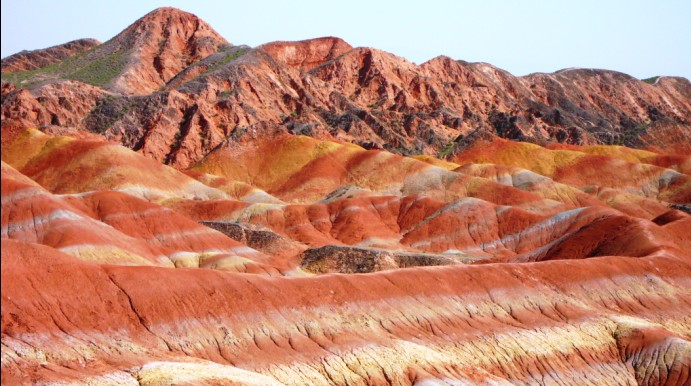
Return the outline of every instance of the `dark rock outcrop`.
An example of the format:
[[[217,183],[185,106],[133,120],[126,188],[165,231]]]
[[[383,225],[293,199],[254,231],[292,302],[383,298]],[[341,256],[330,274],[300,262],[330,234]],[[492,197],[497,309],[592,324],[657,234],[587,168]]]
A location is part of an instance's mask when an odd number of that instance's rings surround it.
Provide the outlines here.
[[[309,249],[302,253],[301,268],[310,272],[323,274],[328,273],[366,273],[399,268],[456,264],[460,262],[451,257],[439,254],[431,254],[400,252],[381,249],[348,246],[328,245],[322,247]]]

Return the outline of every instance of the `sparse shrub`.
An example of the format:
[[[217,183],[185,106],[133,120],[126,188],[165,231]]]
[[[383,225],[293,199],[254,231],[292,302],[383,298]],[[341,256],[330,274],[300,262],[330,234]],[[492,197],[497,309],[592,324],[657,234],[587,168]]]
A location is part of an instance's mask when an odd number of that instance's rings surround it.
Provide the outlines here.
[[[455,143],[454,141],[449,141],[451,142],[448,142],[437,156],[438,158],[443,159],[445,158],[453,151]]]

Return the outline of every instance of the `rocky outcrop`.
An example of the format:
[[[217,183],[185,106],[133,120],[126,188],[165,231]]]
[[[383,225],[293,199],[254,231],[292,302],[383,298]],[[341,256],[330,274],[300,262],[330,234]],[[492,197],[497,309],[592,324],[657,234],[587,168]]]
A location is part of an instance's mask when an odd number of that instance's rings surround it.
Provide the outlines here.
[[[3,125],[14,125],[25,128],[44,128],[48,126],[55,126],[69,128],[80,128],[84,119],[108,94],[103,89],[77,81],[67,80],[46,85],[33,92],[23,88],[17,89],[11,92],[5,97],[2,105]]]
[[[291,258],[297,255],[306,248],[303,244],[290,239],[262,225],[252,223],[219,221],[200,221],[201,224],[220,232],[229,237],[249,247],[267,254],[267,255],[280,256]],[[289,260],[287,263],[289,268],[294,268],[296,264]]]
[[[283,247],[288,243],[285,238],[268,229],[255,224],[245,223],[215,222],[213,221],[200,221],[201,224],[219,231],[236,240],[244,243],[256,249],[277,249]]]
[[[306,271],[323,274],[328,273],[368,273],[400,268],[423,266],[446,265],[460,263],[449,256],[430,254],[400,252],[371,248],[361,248],[346,246],[329,245],[324,247],[309,249],[302,253],[300,267]]]

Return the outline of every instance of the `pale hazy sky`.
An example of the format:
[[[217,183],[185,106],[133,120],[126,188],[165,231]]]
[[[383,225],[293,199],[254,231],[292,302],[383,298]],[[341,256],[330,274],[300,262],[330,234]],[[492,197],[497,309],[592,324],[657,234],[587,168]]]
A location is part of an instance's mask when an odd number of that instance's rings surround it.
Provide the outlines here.
[[[339,36],[354,46],[375,47],[404,57],[419,64],[441,54],[457,59],[490,63],[517,75],[524,75],[533,72],[550,72],[569,67],[586,67],[616,70],[641,78],[659,75],[691,76],[691,0],[618,1],[596,0],[550,1],[546,0],[406,1],[349,0],[344,2],[287,0],[283,1],[193,1],[123,0],[119,1],[85,0],[71,1],[1,0],[1,56],[5,57],[19,51],[42,48],[89,36],[105,42],[149,11],[161,6],[172,6],[198,15],[232,43],[254,46],[276,40],[299,40],[323,36]]]

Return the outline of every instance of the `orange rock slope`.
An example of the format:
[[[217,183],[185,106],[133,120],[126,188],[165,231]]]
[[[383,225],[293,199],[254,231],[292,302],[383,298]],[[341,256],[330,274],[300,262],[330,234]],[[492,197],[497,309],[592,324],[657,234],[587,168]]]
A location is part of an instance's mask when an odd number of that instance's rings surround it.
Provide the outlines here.
[[[354,48],[337,38],[268,43],[257,48],[231,45],[195,16],[167,7],[148,14],[110,41],[83,51],[68,45],[3,60],[2,125],[2,355],[2,384],[417,385],[519,384],[609,385],[687,385],[691,380],[691,163],[688,148],[690,96],[687,80],[661,78],[652,85],[607,71],[573,70],[517,78],[486,64],[471,64],[440,57],[419,66],[372,48]],[[123,70],[106,79],[84,77],[106,62]],[[126,67],[118,67],[120,54],[127,56]]]

